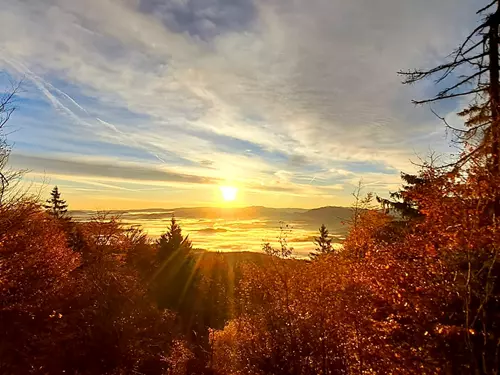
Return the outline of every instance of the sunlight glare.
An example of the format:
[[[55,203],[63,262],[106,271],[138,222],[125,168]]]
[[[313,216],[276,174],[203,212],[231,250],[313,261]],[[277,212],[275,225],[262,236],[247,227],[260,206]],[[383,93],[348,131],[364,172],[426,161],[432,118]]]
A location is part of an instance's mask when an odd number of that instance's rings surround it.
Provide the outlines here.
[[[230,186],[220,186],[220,190],[224,201],[234,201],[236,198],[238,190],[236,187]]]

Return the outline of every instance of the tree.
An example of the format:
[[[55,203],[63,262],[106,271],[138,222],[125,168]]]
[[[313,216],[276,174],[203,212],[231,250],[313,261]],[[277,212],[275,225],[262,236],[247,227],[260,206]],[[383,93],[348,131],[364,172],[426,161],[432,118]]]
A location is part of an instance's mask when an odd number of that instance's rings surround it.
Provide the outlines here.
[[[182,235],[182,230],[173,215],[167,232],[162,235],[156,242],[157,250],[156,269],[152,277],[154,284],[158,306],[162,308],[172,309],[179,313],[184,325],[184,329],[188,332],[192,331],[192,325],[197,323],[194,318],[196,301],[196,294],[195,285],[198,277],[192,254],[192,244],[190,240]]]
[[[65,200],[61,199],[61,195],[56,185],[50,193],[51,198],[47,199],[44,208],[52,215],[57,218],[63,218],[67,212],[68,207]]]
[[[167,232],[161,235],[157,241],[158,251],[158,261],[161,263],[166,261],[174,255],[180,252],[189,253],[192,249],[192,244],[187,235],[185,238],[182,234],[182,230],[176,220],[174,214],[171,219],[171,222]]]
[[[320,235],[319,237],[315,238],[314,242],[317,246],[314,252],[310,252],[310,258],[314,260],[320,255],[331,254],[334,250],[331,243],[332,239],[329,234],[328,228],[323,224],[319,229]]]
[[[419,207],[425,218],[416,228],[411,238],[411,244],[417,243],[420,236],[421,248],[427,248],[428,253],[445,258],[452,280],[453,292],[463,303],[457,315],[463,319],[463,336],[470,372],[479,374],[498,373],[500,360],[499,353],[500,331],[498,325],[498,312],[500,267],[498,261],[500,253],[499,238],[500,218],[500,67],[499,58],[500,0],[492,0],[476,13],[484,16],[480,23],[451,55],[450,61],[428,70],[419,70],[401,73],[406,76],[404,83],[413,83],[437,75],[437,83],[444,84],[445,88],[432,98],[414,101],[418,104],[428,103],[465,96],[472,98],[469,104],[459,115],[465,118],[465,126],[461,128],[452,127],[443,119],[446,126],[454,132],[457,141],[463,149],[461,157],[456,161],[444,167],[453,167],[450,172],[443,168],[439,171],[426,168],[420,174],[433,177],[432,183],[426,183],[425,189],[408,189],[406,193]]]
[[[16,95],[21,84],[12,85],[12,89],[2,96],[0,98],[0,204],[4,204],[9,191],[13,191],[17,181],[19,181],[24,172],[25,171],[19,171],[13,170],[7,167],[7,163],[11,152],[11,145],[9,144],[3,131],[6,125],[15,109],[14,103]]]
[[[351,206],[351,217],[347,223],[351,229],[355,229],[357,227],[359,219],[366,210],[374,209],[374,205],[372,203],[373,198],[373,194],[370,192],[363,196],[363,182],[360,180],[357,185],[352,194],[354,200]]]
[[[403,83],[410,84],[432,77],[437,77],[436,83],[445,85],[445,88],[440,91],[433,97],[421,100],[414,100],[416,104],[430,103],[464,96],[472,98],[468,107],[458,114],[466,119],[464,129],[457,128],[450,125],[442,118],[448,128],[452,130],[456,137],[456,141],[463,146],[462,156],[455,162],[449,165],[455,168],[461,168],[473,158],[485,166],[490,174],[490,178],[500,179],[500,85],[499,58],[500,0],[493,0],[487,5],[477,11],[477,15],[485,15],[479,25],[469,34],[465,40],[453,53],[449,55],[450,61],[428,70],[417,70],[399,73],[405,77]],[[500,193],[498,190],[493,197],[495,216],[500,216]]]
[[[423,178],[418,176],[404,173],[401,173],[401,178],[405,183],[399,191],[390,193],[390,199],[383,198],[378,196],[376,198],[385,210],[394,211],[404,219],[411,219],[421,217],[422,215],[419,209],[417,202],[412,200],[409,194],[409,192],[423,186],[427,182]]]

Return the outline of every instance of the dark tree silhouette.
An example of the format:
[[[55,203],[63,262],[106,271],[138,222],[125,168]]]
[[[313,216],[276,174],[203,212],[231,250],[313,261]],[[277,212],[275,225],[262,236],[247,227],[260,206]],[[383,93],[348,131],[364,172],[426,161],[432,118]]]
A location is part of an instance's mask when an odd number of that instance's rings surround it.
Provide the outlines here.
[[[190,292],[193,286],[194,276],[195,271],[192,253],[192,245],[190,240],[182,235],[182,230],[173,215],[167,232],[162,235],[157,241],[157,255],[156,270],[153,277],[156,286],[157,300],[160,308],[169,308],[178,311],[191,310]]]
[[[172,256],[180,252],[189,253],[192,249],[192,244],[187,235],[185,238],[182,234],[182,230],[175,218],[175,216],[172,216],[170,225],[167,232],[160,236],[161,237],[157,240],[158,252],[158,261],[161,263],[166,261]]]
[[[6,125],[15,109],[14,101],[19,88],[19,84],[11,87],[11,90],[6,93],[2,96],[0,96],[0,204],[4,203],[8,191],[14,189],[15,183],[23,175],[23,171],[19,171],[13,170],[7,167],[8,160],[11,150],[11,146],[7,141],[4,131],[5,125]]]
[[[449,61],[431,69],[398,72],[405,77],[403,83],[410,84],[432,77],[436,78],[436,84],[443,84],[447,87],[438,92],[434,97],[414,101],[415,104],[433,103],[442,100],[467,96],[472,97],[470,106],[458,114],[466,118],[465,128],[461,129],[453,127],[442,118],[448,128],[452,130],[456,136],[456,140],[465,146],[463,155],[452,165],[459,168],[469,161],[472,156],[482,156],[490,171],[496,176],[500,175],[500,127],[499,123],[500,111],[499,53],[498,49],[500,17],[500,0],[494,0],[484,7],[478,10],[477,14],[483,17],[479,25],[469,34],[461,45],[449,55]]]
[[[56,185],[50,193],[51,197],[46,201],[44,208],[52,215],[57,218],[63,218],[67,212],[68,207],[65,200],[61,199],[61,195]]]
[[[310,258],[315,259],[321,255],[332,253],[334,250],[331,244],[332,240],[329,234],[328,228],[323,224],[319,229],[320,237],[315,238],[314,242],[317,246],[314,252],[310,252]]]
[[[390,193],[390,199],[383,198],[378,196],[376,197],[377,201],[381,204],[384,210],[397,213],[404,219],[414,219],[422,216],[418,206],[418,202],[415,202],[408,193],[409,192],[424,186],[426,180],[419,176],[403,173],[401,173],[401,178],[404,182],[404,184],[400,190]]]

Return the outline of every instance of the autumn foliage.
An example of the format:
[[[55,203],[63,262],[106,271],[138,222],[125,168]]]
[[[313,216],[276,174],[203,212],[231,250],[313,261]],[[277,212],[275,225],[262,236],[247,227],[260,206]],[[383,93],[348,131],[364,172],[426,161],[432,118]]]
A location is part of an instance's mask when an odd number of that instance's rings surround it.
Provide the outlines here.
[[[498,369],[498,286],[496,282],[499,271],[497,258],[500,241],[496,219],[491,213],[491,198],[495,192],[494,180],[474,167],[463,173],[442,171],[426,166],[419,175],[421,183],[405,187],[402,198],[417,205],[420,214],[409,220],[392,217],[380,210],[363,210],[351,224],[351,229],[341,252],[320,257],[312,262],[287,261],[277,258],[273,261],[274,267],[252,267],[239,287],[240,314],[221,331],[213,332],[215,367],[223,374],[280,374],[423,373],[495,373]]]
[[[0,207],[0,323],[1,338],[0,343],[0,372],[7,374],[77,373],[82,374],[111,373],[124,373],[133,369],[154,374],[164,373],[169,367],[166,359],[173,348],[172,341],[174,333],[173,314],[160,311],[146,297],[146,290],[139,282],[137,271],[127,265],[126,255],[133,252],[140,243],[132,241],[119,224],[112,220],[97,219],[80,225],[86,243],[83,252],[74,251],[68,244],[68,223],[48,214],[36,203],[28,200],[7,207]]]
[[[404,216],[374,204],[370,195],[354,207],[348,236],[339,250],[316,255],[312,260],[296,260],[286,238],[290,229],[284,225],[278,245],[264,244],[265,255],[245,258],[241,255],[210,254],[194,250],[173,218],[163,239],[154,244],[139,228],[128,228],[110,214],[98,214],[83,223],[49,214],[33,199],[25,199],[0,207],[0,330],[1,373],[33,373],[116,374],[134,371],[146,374],[428,374],[469,373],[492,374],[498,370],[499,315],[498,258],[500,239],[494,205],[498,182],[478,161],[462,171],[424,166],[418,176],[405,176],[406,183],[397,194],[400,209],[409,204],[417,214]]]

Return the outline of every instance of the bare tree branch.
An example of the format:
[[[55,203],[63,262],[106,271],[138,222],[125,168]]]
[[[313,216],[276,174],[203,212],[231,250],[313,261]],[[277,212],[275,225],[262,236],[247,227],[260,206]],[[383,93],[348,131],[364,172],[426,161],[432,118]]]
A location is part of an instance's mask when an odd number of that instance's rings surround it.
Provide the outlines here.
[[[487,10],[493,6],[497,3],[497,0],[493,0],[493,1],[484,7],[480,9],[475,13],[478,14],[482,13]]]
[[[8,190],[13,188],[15,182],[19,181],[24,172],[12,170],[7,168],[7,164],[11,149],[10,145],[7,142],[5,133],[3,132],[3,128],[9,120],[12,114],[15,110],[14,102],[17,94],[20,88],[21,82],[13,84],[11,89],[4,96],[0,98],[0,205],[2,204]]]
[[[422,100],[413,100],[412,103],[418,105],[429,103],[437,101],[444,99],[448,99],[478,93],[484,92],[488,90],[487,88],[478,88],[480,89],[468,90],[470,91],[455,94],[447,95],[440,97],[435,97],[430,99]]]

